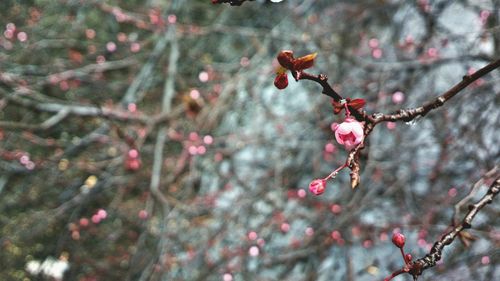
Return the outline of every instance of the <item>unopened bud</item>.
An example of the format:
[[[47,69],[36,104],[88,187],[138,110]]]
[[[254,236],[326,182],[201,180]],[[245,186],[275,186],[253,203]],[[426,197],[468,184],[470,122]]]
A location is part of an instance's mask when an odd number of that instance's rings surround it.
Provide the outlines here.
[[[288,85],[288,81],[287,74],[285,73],[281,73],[277,75],[274,81],[274,85],[280,90],[286,88]]]
[[[394,233],[392,237],[392,242],[399,248],[403,248],[405,243],[405,236],[403,234],[399,233]]]
[[[321,195],[325,191],[326,187],[326,180],[324,179],[315,179],[317,180],[313,180],[309,185],[309,189],[313,194],[317,195]]]

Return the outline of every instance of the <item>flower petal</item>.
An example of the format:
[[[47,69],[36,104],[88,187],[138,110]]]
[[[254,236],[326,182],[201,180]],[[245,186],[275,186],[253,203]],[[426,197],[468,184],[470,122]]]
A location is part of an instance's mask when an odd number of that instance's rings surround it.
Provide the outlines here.
[[[334,133],[335,132],[339,125],[339,124],[334,122],[334,123],[331,124],[331,129]]]
[[[364,131],[362,126],[361,123],[360,123],[356,121],[356,123],[352,123],[351,129],[352,127],[352,132],[356,137],[357,138],[362,137],[364,135]]]
[[[339,134],[338,131],[335,131],[335,136],[336,140],[339,144],[343,145],[344,141],[343,143],[343,140]]]
[[[338,127],[336,131],[337,132],[342,135],[348,134],[352,131],[351,126],[349,123],[345,122],[342,122]]]

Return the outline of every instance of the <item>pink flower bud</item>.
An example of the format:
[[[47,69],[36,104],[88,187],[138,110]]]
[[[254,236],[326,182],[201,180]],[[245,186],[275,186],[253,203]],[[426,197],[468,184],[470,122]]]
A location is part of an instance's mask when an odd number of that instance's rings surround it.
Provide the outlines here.
[[[317,180],[313,180],[309,185],[309,189],[312,193],[316,195],[320,195],[323,193],[324,193],[326,186],[326,180],[324,179],[315,179]]]
[[[79,221],[80,226],[84,227],[88,226],[89,222],[90,221],[86,218],[81,218]]]
[[[351,150],[363,141],[364,137],[363,124],[353,118],[347,117],[343,123],[339,124],[332,124],[332,128],[335,132],[335,137],[338,143],[344,146],[346,149]]]
[[[404,247],[405,241],[405,236],[403,234],[399,233],[394,233],[392,237],[392,242],[399,248],[400,248]]]
[[[410,263],[412,260],[412,255],[410,254],[406,254],[405,257],[405,261],[406,263]]]
[[[149,214],[148,213],[146,210],[140,210],[138,214],[139,218],[144,220],[147,219]]]

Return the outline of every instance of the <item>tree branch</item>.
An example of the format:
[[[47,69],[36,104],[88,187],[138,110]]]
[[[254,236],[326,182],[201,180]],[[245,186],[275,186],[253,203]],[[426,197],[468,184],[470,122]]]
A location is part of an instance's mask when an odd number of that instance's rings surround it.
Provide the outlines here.
[[[412,120],[419,116],[425,116],[429,112],[434,109],[441,107],[446,102],[475,81],[485,75],[499,67],[500,67],[500,58],[482,68],[470,75],[465,75],[461,81],[443,94],[419,107],[410,109],[404,109],[400,110],[396,113],[390,114],[375,115],[374,124],[377,124],[384,121],[403,121],[407,122]]]
[[[368,139],[367,138],[375,126],[384,121],[410,121],[419,116],[424,116],[432,110],[440,107],[450,99],[478,79],[492,71],[500,67],[500,58],[480,69],[474,73],[463,77],[462,81],[457,84],[443,94],[419,107],[408,109],[402,109],[392,114],[375,113],[369,116],[364,110],[354,108],[348,105],[347,106],[352,115],[359,121],[364,121],[364,139]],[[308,80],[313,81],[321,85],[323,94],[327,95],[335,101],[339,102],[344,99],[340,94],[336,92],[328,82],[327,76],[323,74],[313,75],[303,71],[304,70],[296,71],[292,70],[292,74],[296,81],[303,80]],[[345,165],[351,169],[351,187],[354,188],[360,183],[360,172],[359,153],[364,147],[364,143],[362,143],[350,151]]]
[[[431,267],[435,266],[437,262],[441,259],[443,249],[448,245],[450,245],[461,231],[471,228],[473,219],[484,206],[491,203],[500,190],[500,177],[498,177],[491,185],[485,195],[478,201],[475,204],[469,205],[469,212],[465,216],[461,224],[455,226],[452,230],[448,232],[439,240],[435,243],[429,253],[424,257],[417,260],[411,264],[408,273],[415,278],[422,275],[423,271]]]
[[[61,110],[51,117],[40,124],[29,124],[18,122],[4,121],[0,121],[0,128],[16,129],[33,130],[47,130],[58,124],[68,116],[70,112],[68,108],[62,108]]]
[[[40,124],[29,124],[20,122],[8,121],[0,121],[0,128],[23,130],[41,131],[50,129],[70,115],[85,117],[93,117],[125,122],[135,122],[153,127],[168,122],[183,113],[184,109],[180,107],[151,116],[140,114],[134,114],[125,110],[103,107],[99,107],[87,105],[76,105],[45,102],[38,102],[18,95],[6,94],[7,100],[21,106],[33,109],[37,111],[44,112],[55,113],[55,115]]]
[[[242,5],[245,1],[255,1],[253,0],[212,0],[212,3],[215,4],[229,3],[232,6],[238,6]]]
[[[321,85],[323,89],[322,93],[330,97],[335,101],[339,102],[344,98],[340,94],[335,91],[328,82],[328,78],[326,75],[322,74],[315,76],[301,70],[300,74],[292,73],[294,77],[298,80],[310,80],[316,82]],[[359,121],[363,121],[372,123],[375,120],[364,111],[356,109],[349,106],[348,107],[351,112],[351,114],[355,116]]]

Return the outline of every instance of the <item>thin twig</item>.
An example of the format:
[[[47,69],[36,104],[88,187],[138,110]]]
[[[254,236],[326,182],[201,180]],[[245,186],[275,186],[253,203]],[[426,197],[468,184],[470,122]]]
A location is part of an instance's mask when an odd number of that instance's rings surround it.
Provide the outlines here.
[[[322,74],[315,76],[301,70],[300,75],[293,73],[294,77],[298,77],[298,80],[309,80],[314,81],[320,84],[323,89],[322,93],[330,97],[335,101],[339,102],[344,98],[340,94],[335,91],[328,82],[328,79],[326,75]],[[353,108],[349,105],[348,107],[351,113],[355,116],[358,121],[364,121],[372,123],[374,121],[372,117],[368,115],[364,111]]]
[[[232,6],[238,6],[242,5],[245,1],[255,1],[253,0],[212,0],[212,3],[215,4],[229,3]]]

